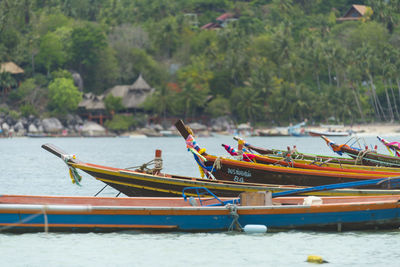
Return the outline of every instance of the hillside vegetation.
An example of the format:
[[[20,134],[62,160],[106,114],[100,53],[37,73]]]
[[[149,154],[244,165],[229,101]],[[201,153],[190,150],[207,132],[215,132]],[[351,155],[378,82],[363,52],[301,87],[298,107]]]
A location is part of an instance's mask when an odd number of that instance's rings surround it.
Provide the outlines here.
[[[72,73],[79,73],[83,80],[83,91],[98,94],[117,84],[130,84],[141,74],[156,91],[143,107],[147,112],[161,117],[178,116],[185,118],[204,116],[214,117],[228,115],[238,122],[251,122],[255,124],[282,124],[306,120],[319,122],[350,123],[392,121],[400,121],[400,0],[353,1],[293,0],[247,1],[205,0],[1,0],[0,5],[0,62],[14,61],[25,70],[22,80],[18,86],[14,77],[6,73],[0,75],[0,88],[17,87],[7,97],[8,106],[23,115],[36,114],[63,114],[75,111],[82,96],[72,82]],[[353,4],[370,6],[371,10],[359,21],[336,22],[337,18],[343,16]],[[211,22],[224,13],[231,13],[235,18],[218,30],[204,30],[200,27]]]

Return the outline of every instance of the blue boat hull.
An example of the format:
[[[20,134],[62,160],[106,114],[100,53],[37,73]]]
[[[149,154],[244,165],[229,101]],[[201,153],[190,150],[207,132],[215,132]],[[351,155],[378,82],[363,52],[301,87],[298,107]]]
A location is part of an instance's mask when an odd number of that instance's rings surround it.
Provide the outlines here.
[[[121,208],[122,209],[102,210],[100,206],[95,210],[82,212],[60,211],[48,211],[44,213],[39,210],[28,212],[18,209],[6,211],[2,211],[0,206],[0,227],[7,227],[2,230],[14,232],[41,231],[47,226],[50,231],[101,231],[134,230],[179,231],[226,231],[233,225],[234,218],[225,207],[213,208],[196,207],[191,208],[149,209],[144,208],[140,210]],[[242,227],[248,224],[266,225],[268,229],[301,229],[324,230],[341,230],[378,229],[396,228],[400,227],[399,208],[386,208],[382,209],[329,212],[303,212],[293,212],[291,208],[251,208],[244,207],[237,210],[238,222]]]

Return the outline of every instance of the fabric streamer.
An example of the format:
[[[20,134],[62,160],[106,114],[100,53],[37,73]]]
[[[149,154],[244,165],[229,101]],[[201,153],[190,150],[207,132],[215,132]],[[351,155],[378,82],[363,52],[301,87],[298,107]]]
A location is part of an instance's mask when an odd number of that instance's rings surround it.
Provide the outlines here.
[[[69,166],[68,165],[69,169],[69,173],[72,181],[72,183],[76,183],[79,186],[81,186],[80,182],[82,179],[82,178],[77,171],[75,167]]]
[[[61,157],[64,162],[66,163],[69,170],[69,174],[72,182],[74,184],[78,184],[76,185],[81,186],[80,182],[82,179],[81,175],[79,175],[79,174],[75,167],[69,165],[68,162],[70,159],[74,159],[77,157],[74,155],[62,155]]]
[[[193,136],[191,135],[189,135],[186,139],[186,143],[188,150],[189,148],[193,148],[197,151],[200,151],[200,147],[197,144]]]
[[[228,145],[222,144],[222,145],[228,153],[232,156],[238,156],[238,154],[234,148]],[[254,160],[256,156],[256,155],[249,153],[243,153],[243,161],[250,162]],[[242,149],[245,151],[247,150]]]
[[[213,167],[209,167],[205,166],[204,162],[208,161],[207,160],[204,156],[200,155],[205,152],[205,148],[201,149],[197,144],[193,136],[189,135],[186,139],[186,144],[188,151],[189,151],[193,154],[194,158],[198,165],[201,177],[203,179],[206,175],[208,179],[212,178],[211,172]]]
[[[325,139],[325,140],[327,144],[333,151],[341,156],[343,155],[343,147],[351,148],[353,147],[351,147],[346,144],[338,145],[334,142],[328,139]],[[355,149],[357,148],[352,148]],[[359,150],[358,148],[357,150]]]
[[[400,157],[400,142],[389,142],[386,140],[378,136],[377,135],[378,140],[382,142],[388,150],[389,151],[391,155],[393,155],[392,151],[395,152],[396,156],[399,157]]]
[[[207,161],[207,159],[196,151],[195,149],[191,148],[187,149],[190,151],[195,155],[200,158],[203,162]]]

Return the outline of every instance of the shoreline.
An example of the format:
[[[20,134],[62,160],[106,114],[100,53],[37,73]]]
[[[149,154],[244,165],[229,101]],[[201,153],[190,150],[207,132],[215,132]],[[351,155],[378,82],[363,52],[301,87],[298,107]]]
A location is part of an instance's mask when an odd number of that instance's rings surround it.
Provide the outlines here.
[[[342,134],[340,133],[350,133],[347,135],[337,136],[350,138],[356,136],[360,137],[375,136],[395,136],[400,135],[400,124],[386,123],[373,123],[369,124],[359,124],[350,126],[342,125],[304,126],[306,127],[301,128],[302,136],[311,136],[308,132],[312,131],[321,133],[326,132]],[[32,134],[5,136],[0,136],[0,138],[60,138],[58,137],[79,138],[93,137],[102,138],[107,137],[134,138],[176,137],[180,137],[179,132],[177,131],[162,131],[155,135],[154,133],[148,134],[142,129],[149,129],[147,128],[143,128],[132,131],[129,131],[118,134],[109,132],[105,134],[67,134],[63,133],[57,134],[44,133],[38,134]],[[297,136],[288,134],[288,127],[277,127],[265,128],[261,127],[259,128],[251,128],[247,130],[223,131],[213,131],[209,128],[201,131],[195,131],[195,134],[200,137],[227,136],[237,135],[245,137],[256,136],[264,137],[283,136]],[[162,134],[162,132],[167,132],[166,134]]]

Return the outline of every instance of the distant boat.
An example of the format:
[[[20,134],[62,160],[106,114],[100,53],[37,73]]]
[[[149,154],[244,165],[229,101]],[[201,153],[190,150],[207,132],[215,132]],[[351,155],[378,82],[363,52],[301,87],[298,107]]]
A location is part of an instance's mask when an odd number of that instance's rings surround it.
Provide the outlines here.
[[[333,131],[322,131],[312,130],[308,130],[308,134],[311,136],[314,136],[319,137],[323,135],[324,136],[334,136],[338,137],[343,136],[349,136],[350,134],[349,132],[345,132],[337,131],[339,132]]]
[[[147,138],[147,136],[143,134],[131,134],[130,133],[129,138],[140,139]]]
[[[400,167],[400,157],[382,154],[378,153],[374,150],[371,150],[367,148],[363,149],[354,148],[346,144],[339,145],[324,136],[320,136],[324,139],[328,146],[332,148],[332,150],[340,155],[344,153],[354,158],[358,162],[364,164],[373,164],[377,166]]]
[[[291,125],[288,127],[288,131],[289,135],[297,137],[308,136],[308,134],[304,127],[306,126],[307,120],[304,121],[300,123],[295,125]]]
[[[164,137],[178,137],[179,135],[180,134],[175,131],[167,130],[161,130],[159,133]]]

